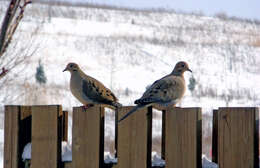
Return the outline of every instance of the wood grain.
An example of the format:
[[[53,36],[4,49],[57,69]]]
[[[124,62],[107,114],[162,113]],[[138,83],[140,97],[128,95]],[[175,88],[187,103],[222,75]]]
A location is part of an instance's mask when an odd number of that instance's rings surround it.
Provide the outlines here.
[[[58,118],[59,116],[62,112],[61,106],[53,105],[49,106],[33,106],[32,109],[32,153],[31,168],[55,168],[60,167],[61,159],[61,139],[58,138],[59,133],[58,130]]]
[[[118,163],[117,168],[142,168],[151,167],[151,150],[152,128],[152,109],[142,108],[133,114],[123,121],[118,124]],[[133,108],[132,106],[127,106],[129,107],[124,107],[119,109],[118,114],[119,119],[123,116]]]
[[[259,121],[258,112],[258,108],[219,108],[218,119],[218,161],[220,168],[258,168],[258,132],[256,135],[256,131],[258,130],[258,119]]]
[[[19,141],[18,137],[19,131],[19,106],[5,106],[5,118],[4,127],[5,131],[4,142],[4,168],[17,168],[18,166],[18,151],[19,145],[18,147]]]
[[[72,150],[72,156],[73,160],[72,165],[73,168],[97,168],[102,167],[104,158],[104,152],[103,154],[104,144],[104,131],[104,108],[95,105],[85,111],[82,107],[77,107],[73,108],[73,118],[72,145],[73,149]]]
[[[171,109],[167,109],[166,114],[166,139],[165,143],[166,149],[165,147],[166,168],[201,168],[201,108],[173,108]]]

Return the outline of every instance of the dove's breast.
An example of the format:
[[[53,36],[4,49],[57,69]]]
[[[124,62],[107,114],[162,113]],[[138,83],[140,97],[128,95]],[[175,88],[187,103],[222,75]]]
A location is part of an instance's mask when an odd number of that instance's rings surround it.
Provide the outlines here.
[[[82,79],[77,73],[71,75],[70,84],[70,89],[72,93],[81,103],[85,105],[86,104],[91,103],[93,102],[89,99],[84,95],[83,96],[83,92],[82,89],[83,91],[82,83],[83,83]]]
[[[165,95],[165,99],[169,101],[170,99],[170,103],[166,103],[169,104],[176,104],[181,100],[184,95],[186,89],[185,85],[185,81],[183,77],[176,76],[172,76],[170,80],[169,80],[172,84],[167,91],[167,94]]]
[[[173,98],[180,99],[183,97],[186,90],[185,84],[186,86],[184,78],[180,76],[174,76],[173,79],[174,77],[173,83],[174,81],[174,84],[172,88],[169,90],[172,92],[171,96],[172,94]]]

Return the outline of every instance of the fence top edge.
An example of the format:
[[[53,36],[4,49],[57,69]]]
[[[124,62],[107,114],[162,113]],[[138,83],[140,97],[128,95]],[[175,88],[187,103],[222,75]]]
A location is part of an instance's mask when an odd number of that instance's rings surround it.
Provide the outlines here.
[[[236,110],[237,109],[246,109],[244,110],[248,109],[252,110],[255,109],[259,109],[260,107],[220,107],[216,110],[222,110],[229,109],[233,110],[232,109]]]
[[[201,107],[173,107],[171,108],[165,108],[165,110],[171,110],[178,109],[191,110],[200,110],[203,108]]]
[[[42,107],[51,106],[63,106],[61,104],[57,104],[43,105],[15,105],[9,104],[11,105],[4,105],[4,107],[37,107],[38,106]]]
[[[153,109],[161,110],[176,109],[199,109],[199,110],[203,108],[204,107],[160,107],[156,105],[151,105],[151,106],[145,107],[143,108],[148,108],[152,106],[152,110]],[[8,104],[3,106],[6,108],[7,107],[54,107],[52,106],[58,107],[62,107],[62,105],[60,104],[41,105],[18,105],[12,104]],[[221,109],[260,109],[260,107],[254,106],[252,107],[222,107],[214,108],[213,111],[217,111]],[[113,109],[106,105],[102,104],[97,104],[93,106],[96,107],[106,108]],[[129,105],[120,107],[121,108],[131,108],[136,107],[133,105]],[[82,108],[82,106],[74,106],[71,108]]]

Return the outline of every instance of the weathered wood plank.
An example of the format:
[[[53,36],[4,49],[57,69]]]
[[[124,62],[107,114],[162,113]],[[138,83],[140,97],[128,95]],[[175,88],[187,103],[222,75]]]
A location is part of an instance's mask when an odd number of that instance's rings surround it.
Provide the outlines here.
[[[118,153],[118,163],[117,168],[142,168],[151,167],[151,150],[152,128],[152,108],[146,109],[148,108],[144,108],[139,110],[133,114],[123,121],[118,124],[118,149],[117,147]],[[120,118],[128,112],[134,107],[130,106],[124,107],[119,109],[118,116]]]
[[[33,106],[32,109],[32,153],[31,168],[55,168],[60,167],[61,155],[61,137],[57,136],[61,133],[59,133],[58,124],[58,118],[59,116],[62,112],[61,106],[53,105],[49,106]]]
[[[229,168],[233,167],[238,168],[258,168],[258,122],[259,118],[258,113],[258,108],[219,108],[218,117],[218,161],[220,168]]]
[[[97,168],[102,167],[104,159],[104,134],[104,119],[104,108],[100,106],[95,106],[90,108],[85,111],[82,107],[77,107],[73,108],[73,118],[72,145],[73,149],[72,150],[72,159],[73,157],[72,167],[77,168]]]
[[[72,168],[73,166],[72,167],[72,162],[65,162],[64,161],[63,166],[62,168]],[[105,164],[105,166],[104,164],[102,168],[116,168],[116,165],[110,164]]]
[[[212,161],[216,163],[218,163],[218,110],[213,110],[213,124],[212,139]]]
[[[201,108],[173,108],[171,109],[167,109],[166,114],[166,135],[165,148],[166,168],[201,168]]]
[[[20,107],[18,106],[5,106],[5,118],[4,127],[5,131],[4,142],[4,168],[17,168],[19,160],[18,159],[19,153],[18,155],[19,147],[19,141],[18,137],[19,133],[19,115]]]

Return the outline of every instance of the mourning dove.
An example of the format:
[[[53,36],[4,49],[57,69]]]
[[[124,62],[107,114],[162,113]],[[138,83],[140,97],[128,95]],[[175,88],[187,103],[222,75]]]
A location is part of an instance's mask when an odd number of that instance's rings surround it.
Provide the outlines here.
[[[115,95],[111,92],[111,90],[107,88],[100,82],[92,77],[85,74],[79,67],[76,63],[69,63],[63,71],[68,71],[71,73],[70,84],[70,89],[73,95],[83,104],[85,109],[89,108],[95,104],[104,104],[108,105],[113,106],[116,108],[123,106],[118,102],[118,100]]]
[[[119,122],[123,120],[136,111],[140,108],[154,104],[158,104],[166,107],[172,105],[176,106],[175,105],[180,101],[184,94],[186,89],[185,84],[185,80],[183,76],[184,72],[187,71],[193,72],[189,69],[188,63],[181,61],[176,64],[173,71],[171,73],[156,81],[145,91],[142,97],[133,103],[138,104],[117,122]]]

